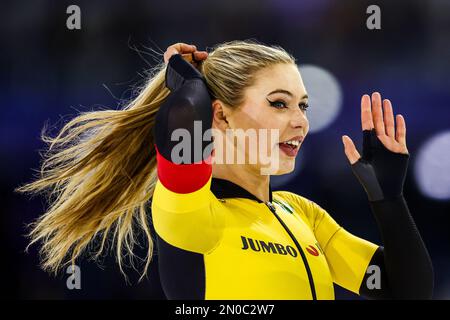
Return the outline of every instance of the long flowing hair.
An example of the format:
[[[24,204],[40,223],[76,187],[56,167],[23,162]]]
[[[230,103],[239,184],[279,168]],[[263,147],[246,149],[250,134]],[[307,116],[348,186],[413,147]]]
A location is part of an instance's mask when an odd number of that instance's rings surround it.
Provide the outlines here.
[[[40,138],[48,145],[42,156],[43,160],[36,180],[16,188],[16,192],[33,194],[44,193],[49,204],[48,210],[29,226],[30,245],[40,241],[41,266],[44,270],[55,273],[68,264],[75,264],[76,259],[85,251],[92,253],[96,259],[104,252],[111,234],[116,251],[116,258],[123,274],[123,260],[126,255],[133,257],[133,248],[138,242],[136,229],[143,231],[146,236],[147,250],[144,267],[140,280],[144,277],[151,261],[154,246],[149,225],[148,209],[157,179],[156,153],[152,134],[157,111],[170,92],[165,86],[166,65],[162,62],[149,70],[149,79],[134,98],[122,109],[83,112],[63,126],[55,137],[51,137],[43,130]],[[227,42],[215,46],[204,61],[198,67],[212,92],[213,98],[220,100],[229,106],[238,106],[244,101],[244,90],[255,82],[254,74],[263,68],[279,63],[295,63],[295,58],[280,47],[265,45],[253,40]],[[97,247],[91,248],[94,239],[99,239]]]

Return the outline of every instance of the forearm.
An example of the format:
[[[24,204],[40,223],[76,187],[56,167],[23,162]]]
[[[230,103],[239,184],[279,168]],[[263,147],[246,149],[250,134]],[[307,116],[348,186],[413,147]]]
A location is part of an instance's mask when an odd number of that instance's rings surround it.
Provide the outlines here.
[[[154,129],[155,144],[157,153],[158,176],[160,180],[168,189],[180,193],[189,193],[199,189],[209,180],[212,171],[211,160],[212,143],[210,135],[204,134],[211,128],[212,120],[211,99],[205,82],[201,74],[178,54],[171,57],[168,64],[166,74],[166,86],[172,91],[159,108]]]
[[[393,199],[374,201],[369,201],[371,209],[375,217],[380,233],[384,248],[382,247],[376,253],[372,259],[370,265],[378,265],[381,271],[382,285],[380,289],[368,289],[366,281],[369,275],[362,282],[360,291],[361,295],[371,298],[408,299],[429,299],[432,297],[433,285],[433,270],[430,258],[428,252],[416,226],[403,195],[401,195]]]
[[[157,113],[154,131],[155,143],[160,154],[168,160],[178,164],[181,163],[188,164],[195,163],[208,158],[211,152],[202,152],[210,145],[211,139],[210,135],[205,136],[205,133],[210,132],[212,124],[212,117],[211,98],[204,80],[200,72],[183,59],[179,53],[171,57],[168,64],[165,79],[166,87],[170,89],[171,93],[161,105]],[[177,160],[173,156],[180,156]]]

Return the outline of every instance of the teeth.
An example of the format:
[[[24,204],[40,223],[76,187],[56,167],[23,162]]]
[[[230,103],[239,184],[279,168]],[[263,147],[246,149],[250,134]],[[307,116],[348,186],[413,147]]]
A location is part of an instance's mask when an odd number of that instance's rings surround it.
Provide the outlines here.
[[[300,145],[300,142],[296,140],[290,140],[292,141],[287,141],[283,143],[292,145],[296,147]]]

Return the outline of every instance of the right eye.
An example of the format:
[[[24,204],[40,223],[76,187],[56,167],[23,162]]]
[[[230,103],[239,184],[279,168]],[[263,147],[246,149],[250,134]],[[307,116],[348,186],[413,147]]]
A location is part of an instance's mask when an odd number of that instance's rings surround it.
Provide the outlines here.
[[[274,107],[278,109],[281,109],[286,108],[286,104],[285,102],[280,100],[272,101],[271,101],[266,98],[269,103],[272,107]]]

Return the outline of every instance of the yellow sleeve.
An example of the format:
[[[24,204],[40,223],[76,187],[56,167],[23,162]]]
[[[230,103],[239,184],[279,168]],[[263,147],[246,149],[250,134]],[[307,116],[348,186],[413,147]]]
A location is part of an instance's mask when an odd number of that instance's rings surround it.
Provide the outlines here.
[[[359,289],[371,259],[378,247],[378,246],[368,241],[358,237],[350,233],[338,225],[334,219],[322,208],[311,201],[315,216],[314,232],[325,254],[332,276],[334,282],[342,287],[359,295]]]
[[[359,288],[371,259],[378,247],[379,246],[356,236],[350,233],[343,228],[329,215],[327,211],[314,202],[299,195],[296,195],[297,201],[314,233],[324,253],[328,263],[334,283],[359,295]]]
[[[212,203],[214,196],[210,190],[211,180],[211,176],[206,184],[196,191],[189,193],[177,193],[172,191],[167,188],[158,180],[156,184],[152,200],[152,218],[154,227],[159,236],[172,245],[180,248],[186,250],[204,254],[214,249],[220,240],[223,232],[224,224],[224,217],[220,214],[221,210],[212,210]]]

